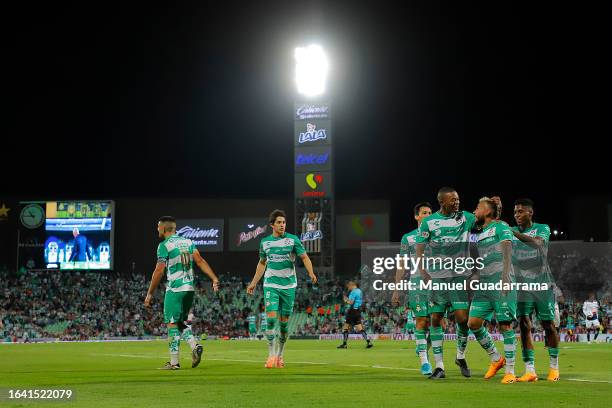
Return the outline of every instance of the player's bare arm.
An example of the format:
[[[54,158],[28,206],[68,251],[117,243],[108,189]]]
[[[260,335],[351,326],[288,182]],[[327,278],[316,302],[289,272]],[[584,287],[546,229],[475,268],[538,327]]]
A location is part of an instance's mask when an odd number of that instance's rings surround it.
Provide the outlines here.
[[[423,265],[424,263],[425,262],[421,262],[419,268],[420,275],[425,284],[431,280],[431,276],[427,273]],[[416,251],[416,259],[423,259],[424,257],[425,245],[424,243],[417,243],[415,253]]]
[[[160,282],[164,273],[166,264],[164,263],[158,262],[155,269],[153,273],[151,282],[145,299],[144,304],[145,307],[150,307],[152,299],[152,297]]]
[[[503,256],[503,266],[502,279],[502,283],[510,283],[510,273],[512,262],[512,244],[510,240],[506,240],[501,242],[501,248]],[[505,296],[508,291],[502,289],[502,295]]]
[[[255,274],[250,284],[248,285],[247,290],[247,294],[252,295],[253,295],[254,291],[255,288],[265,272],[266,264],[267,263],[265,259],[260,259],[257,265]]]
[[[310,278],[313,284],[317,284],[317,278],[315,274],[314,273],[312,263],[310,259],[306,253],[305,253],[300,256]]]
[[[539,237],[532,237],[528,235],[513,230],[513,233],[516,238],[530,246],[534,248],[540,248],[544,246],[544,242],[543,238]]]
[[[405,272],[404,271],[403,266],[402,268],[401,266],[397,268],[395,276],[395,282],[396,284],[400,282],[403,277]],[[393,292],[391,301],[394,306],[399,306],[399,293],[396,289]]]
[[[197,249],[195,249],[193,255],[193,259],[201,271],[206,275],[212,280],[212,285],[214,292],[218,291],[219,287],[219,280],[214,272],[210,266],[206,261],[201,255]]]

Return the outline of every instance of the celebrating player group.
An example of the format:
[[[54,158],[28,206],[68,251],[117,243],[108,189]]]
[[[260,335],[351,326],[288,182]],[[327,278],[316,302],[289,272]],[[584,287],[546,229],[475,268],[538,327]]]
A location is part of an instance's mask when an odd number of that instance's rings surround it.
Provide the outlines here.
[[[414,207],[414,217],[418,227],[401,238],[400,254],[418,258],[430,257],[457,258],[476,253],[482,260],[482,269],[459,273],[440,264],[431,266],[421,263],[417,271],[396,270],[396,282],[410,272],[410,280],[417,289],[409,291],[407,301],[411,320],[410,331],[414,331],[421,373],[434,381],[447,377],[443,360],[444,318],[453,313],[456,327],[456,364],[464,377],[472,377],[466,357],[469,332],[474,335],[479,345],[490,357],[490,365],[483,378],[491,380],[502,368],[506,372],[501,380],[503,384],[537,381],[531,332],[531,316],[534,312],[545,331],[550,363],[547,380],[559,381],[558,350],[558,335],[554,324],[555,302],[553,291],[531,292],[520,290],[425,290],[420,282],[443,283],[477,280],[481,283],[552,282],[546,259],[550,231],[549,226],[533,222],[534,203],[527,199],[516,200],[514,207],[515,228],[501,220],[501,198],[481,198],[472,213],[460,210],[459,194],[453,188],[443,187],[437,193],[439,208],[435,213],[431,204],[423,201]],[[297,279],[294,263],[297,257],[301,259],[313,284],[318,282],[312,264],[299,238],[286,231],[286,214],[280,210],[274,210],[268,218],[272,233],[260,241],[259,258],[254,276],[246,292],[252,296],[262,277],[264,309],[260,319],[266,323],[265,336],[269,345],[265,368],[284,368],[284,349],[289,336],[288,323],[293,311]],[[144,305],[150,306],[153,295],[165,270],[168,280],[164,303],[164,318],[168,328],[170,359],[163,368],[171,370],[179,368],[179,343],[182,338],[192,348],[192,367],[196,367],[201,359],[203,348],[195,339],[188,322],[194,295],[193,262],[211,279],[214,291],[218,289],[219,281],[207,262],[203,259],[191,241],[176,235],[176,221],[171,217],[162,217],[157,224],[161,241],[158,248],[158,261]],[[351,281],[346,285],[350,295],[344,297],[347,308],[346,321],[343,327],[343,342],[338,348],[346,348],[350,328],[362,335],[369,349],[373,346],[361,322],[360,308],[364,298],[357,282]],[[519,324],[525,373],[518,378],[515,374],[517,342],[513,325]],[[494,320],[498,323],[505,347],[500,353],[486,327]],[[433,364],[428,360],[428,341],[433,351]],[[393,292],[392,303],[399,304],[399,293]],[[252,327],[256,319],[252,316]]]
[[[550,363],[547,380],[559,381],[558,350],[559,338],[554,324],[555,302],[550,271],[546,262],[546,256],[550,231],[548,225],[533,223],[534,205],[530,199],[516,200],[514,208],[515,228],[500,220],[502,200],[498,197],[480,199],[473,213],[461,211],[458,192],[446,186],[438,191],[439,210],[433,214],[431,205],[425,202],[415,205],[414,216],[419,228],[402,236],[400,252],[418,258],[429,257],[450,258],[469,257],[471,250],[481,258],[483,267],[473,272],[460,273],[436,263],[427,269],[422,265],[409,279],[420,289],[419,282],[450,283],[476,279],[481,283],[549,283],[552,289],[543,291],[509,290],[475,290],[470,293],[466,290],[411,290],[408,296],[409,307],[416,315],[416,347],[421,366],[421,373],[431,379],[441,379],[447,377],[443,361],[443,332],[441,324],[445,314],[453,313],[456,326],[456,363],[464,377],[472,377],[466,358],[469,330],[473,333],[480,346],[490,357],[490,365],[483,378],[490,379],[504,367],[506,372],[501,381],[504,385],[516,382],[534,382],[539,380],[535,370],[534,349],[531,337],[531,316],[534,312],[544,328]],[[520,377],[515,376],[515,359],[517,344],[513,325],[518,320],[526,372]],[[495,319],[499,325],[504,344],[503,354],[498,351],[486,326]],[[433,372],[427,354],[427,330],[432,345],[435,368]],[[405,272],[398,268],[396,282],[402,278]],[[397,303],[398,295],[395,291],[392,302]]]

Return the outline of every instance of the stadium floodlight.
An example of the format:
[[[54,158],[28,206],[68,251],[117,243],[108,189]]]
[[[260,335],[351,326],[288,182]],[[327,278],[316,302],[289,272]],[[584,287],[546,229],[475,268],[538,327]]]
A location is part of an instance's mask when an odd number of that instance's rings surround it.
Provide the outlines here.
[[[325,92],[325,85],[328,69],[328,61],[322,47],[318,45],[310,45],[306,47],[299,47],[295,49],[295,56],[296,64],[295,77],[298,93],[311,97],[319,95]]]

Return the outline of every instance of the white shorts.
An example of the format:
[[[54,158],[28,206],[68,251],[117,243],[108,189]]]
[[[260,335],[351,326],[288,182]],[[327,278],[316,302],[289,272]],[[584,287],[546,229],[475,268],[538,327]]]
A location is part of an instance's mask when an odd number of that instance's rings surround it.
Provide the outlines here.
[[[599,320],[586,320],[585,325],[586,329],[596,328],[597,329],[599,328],[600,324]]]

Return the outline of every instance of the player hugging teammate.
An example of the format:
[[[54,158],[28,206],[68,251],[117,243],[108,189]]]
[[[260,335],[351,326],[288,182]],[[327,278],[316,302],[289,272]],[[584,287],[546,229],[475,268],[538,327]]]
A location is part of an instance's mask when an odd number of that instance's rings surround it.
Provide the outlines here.
[[[482,198],[473,214],[459,209],[459,195],[453,188],[443,187],[438,192],[439,211],[419,220],[419,229],[403,236],[401,254],[411,253],[406,249],[414,244],[416,258],[428,257],[444,259],[470,257],[469,234],[473,230],[476,249],[482,259],[482,268],[470,277],[471,271],[463,274],[453,270],[446,269],[439,264],[427,265],[421,263],[418,275],[424,282],[443,283],[478,279],[481,284],[501,282],[506,283],[548,283],[550,290],[538,292],[503,290],[474,291],[471,306],[465,290],[432,290],[427,294],[426,315],[430,316],[431,325],[429,329],[435,364],[435,369],[428,378],[440,379],[446,376],[443,360],[443,338],[442,320],[445,313],[454,313],[457,341],[455,362],[459,367],[463,376],[470,377],[471,373],[465,358],[468,330],[472,332],[481,346],[490,355],[491,363],[484,379],[492,378],[501,368],[506,367],[502,383],[527,382],[537,381],[532,340],[530,315],[535,312],[545,331],[547,348],[550,358],[548,381],[559,381],[558,352],[558,336],[554,323],[554,295],[552,291],[552,276],[546,260],[550,230],[548,225],[533,223],[533,201],[526,199],[516,200],[514,214],[518,226],[511,228],[501,220],[501,198]],[[514,368],[517,343],[513,327],[519,316],[523,358],[527,372],[519,378],[515,377]],[[420,304],[411,302],[411,308],[417,312],[417,351],[421,360],[421,373],[428,375],[424,332],[419,329],[418,309]],[[504,339],[504,354],[500,355],[484,323],[492,321],[494,316],[498,322]],[[396,281],[401,278],[403,271],[398,271]],[[419,215],[415,208],[415,219]],[[416,293],[408,297],[416,298]]]
[[[420,361],[421,369],[421,374],[428,376],[432,375],[432,367],[428,360],[427,347],[427,332],[429,328],[428,299],[428,291],[420,289],[421,276],[419,272],[410,274],[410,282],[414,284],[417,289],[409,291],[408,296],[408,304],[409,310],[414,314],[416,322],[414,330],[416,341],[416,354]],[[403,235],[400,244],[400,255],[405,255],[409,257],[415,257],[415,251],[416,239],[418,232],[418,228],[424,219],[428,217],[432,214],[432,206],[427,202],[418,203],[414,208],[414,218],[417,223],[417,229]],[[396,274],[396,283],[401,281],[406,273],[403,268],[398,268]],[[392,302],[395,306],[399,304],[399,293],[395,290],[392,297]]]

